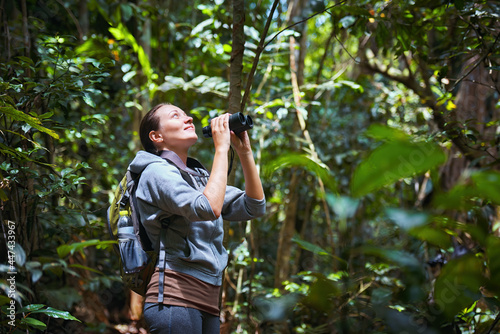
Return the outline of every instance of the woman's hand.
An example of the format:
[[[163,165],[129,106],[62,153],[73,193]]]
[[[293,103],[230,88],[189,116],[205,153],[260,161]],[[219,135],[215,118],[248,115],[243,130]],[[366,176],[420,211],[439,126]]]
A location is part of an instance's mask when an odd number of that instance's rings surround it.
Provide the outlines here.
[[[244,131],[238,134],[235,134],[232,130],[231,132],[231,143],[233,147],[239,156],[245,154],[252,153],[250,140],[247,131]]]
[[[211,128],[214,145],[216,151],[221,150],[221,152],[228,152],[231,142],[230,132],[229,127],[229,118],[230,114],[224,114],[211,120]]]

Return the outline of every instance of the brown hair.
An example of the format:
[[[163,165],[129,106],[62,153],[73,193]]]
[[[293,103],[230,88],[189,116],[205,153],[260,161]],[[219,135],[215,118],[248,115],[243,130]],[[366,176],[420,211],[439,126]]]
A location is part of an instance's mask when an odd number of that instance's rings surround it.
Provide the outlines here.
[[[156,115],[156,111],[162,107],[166,105],[170,105],[170,103],[162,103],[155,106],[142,118],[140,126],[140,139],[143,147],[146,151],[154,154],[158,154],[158,151],[156,147],[149,137],[149,132],[158,130],[160,122],[160,118]]]

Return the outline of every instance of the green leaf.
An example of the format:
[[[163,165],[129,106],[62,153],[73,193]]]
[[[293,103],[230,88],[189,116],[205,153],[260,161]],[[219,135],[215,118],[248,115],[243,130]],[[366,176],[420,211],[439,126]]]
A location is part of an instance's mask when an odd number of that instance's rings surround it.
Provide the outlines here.
[[[125,22],[126,22],[132,17],[133,11],[132,6],[131,6],[127,4],[122,4],[124,3],[120,4],[121,12],[122,12],[122,16]]]
[[[372,291],[371,296],[371,301],[376,307],[380,306],[385,307],[386,305],[390,305],[390,301],[392,297],[393,293],[392,290],[386,287],[379,287],[381,288],[376,288]]]
[[[31,65],[34,65],[33,60],[30,58],[23,56],[18,56],[15,58],[17,58],[23,62],[25,62]]]
[[[47,326],[46,325],[46,324],[37,319],[26,317],[28,318],[22,318],[21,320],[21,324],[25,324],[31,327],[35,328],[39,330],[45,330]]]
[[[37,261],[28,261],[25,266],[27,271],[30,273],[31,273],[33,283],[37,282],[41,277],[43,273],[39,268],[41,268],[41,263]]]
[[[351,185],[351,190],[354,197],[363,196],[374,191],[391,184],[403,178],[411,177],[419,173],[423,173],[444,163],[446,159],[446,156],[439,146],[433,143],[423,142],[414,143],[407,141],[395,140],[383,144],[377,148],[363,161],[359,165],[354,172]]]
[[[487,288],[490,290],[494,291],[497,296],[500,295],[500,238],[493,235],[489,235],[487,239],[486,250],[487,261],[488,267],[490,274],[489,280]]]
[[[115,244],[117,242],[108,240],[106,241],[101,241],[97,239],[92,239],[94,240],[90,240],[71,244],[68,244],[62,245],[57,248],[57,252],[60,258],[63,258],[70,254],[72,255],[76,252],[82,251],[85,248],[91,246],[105,247],[111,244]]]
[[[415,255],[408,252],[395,249],[384,249],[379,247],[369,246],[364,246],[360,249],[364,252],[363,253],[376,256],[381,258],[397,266],[406,273],[407,279],[416,282],[422,282],[425,278],[425,274],[421,262]]]
[[[368,136],[372,138],[380,141],[395,140],[403,140],[410,141],[411,137],[403,131],[399,129],[380,124],[376,123],[369,126],[369,127],[365,133]]]
[[[15,260],[16,264],[23,267],[26,261],[26,254],[20,243],[16,243],[14,247]]]
[[[123,77],[123,81],[126,82],[127,82],[131,79],[136,75],[136,71],[130,71],[126,73],[125,73]]]
[[[463,209],[469,209],[478,204],[478,201],[490,202],[495,205],[500,205],[500,172],[494,171],[469,171],[469,178],[465,177],[447,193],[440,193],[435,196],[434,203],[437,206],[441,208],[454,209],[458,208]],[[467,172],[463,175],[466,176]]]
[[[477,195],[484,199],[490,201],[496,205],[500,205],[500,172],[492,170],[488,171],[484,171],[476,172],[471,175],[472,180],[474,183],[477,190]]]
[[[59,139],[59,135],[53,131],[49,129],[42,126],[40,120],[27,114],[12,107],[0,107],[0,112],[8,116],[16,121],[21,121],[38,130],[47,134],[56,139]]]
[[[31,304],[22,308],[17,312],[18,314],[23,313],[28,313],[36,311],[41,309],[46,306],[43,304]]]
[[[319,246],[313,244],[309,242],[303,240],[297,235],[295,235],[292,239],[292,241],[296,243],[303,249],[319,255],[330,255],[329,253]]]
[[[409,234],[420,240],[427,242],[433,245],[437,246],[442,249],[447,249],[452,246],[451,236],[447,233],[441,229],[433,226],[426,225],[424,226],[418,226],[413,228],[409,230]]]
[[[355,23],[356,19],[356,17],[352,16],[343,16],[345,17],[341,18],[339,22],[340,22],[343,28],[347,28]]]
[[[324,183],[328,189],[329,189],[334,193],[337,189],[336,183],[333,177],[331,176],[329,168],[322,162],[314,159],[310,156],[305,154],[294,153],[290,153],[281,155],[267,163],[263,167],[263,174],[269,176],[277,170],[282,168],[291,167],[302,167],[318,176]]]
[[[210,18],[204,21],[203,21],[193,28],[191,32],[191,36],[194,36],[200,33],[209,25],[213,24],[214,20],[214,18]]]
[[[89,93],[84,93],[83,98],[85,102],[85,103],[93,108],[97,107],[96,106],[95,102],[94,101],[90,95]]]
[[[31,312],[34,313],[41,313],[54,318],[59,318],[67,320],[73,320],[81,322],[80,321],[80,320],[73,316],[67,311],[58,310],[51,307],[47,307],[46,309],[41,309]]]
[[[303,299],[303,303],[308,306],[318,310],[322,312],[330,312],[335,305],[330,298],[340,295],[340,290],[334,282],[324,277],[319,277],[310,287],[307,296]]]
[[[338,196],[331,194],[327,194],[326,198],[328,203],[335,213],[342,219],[353,217],[359,205],[359,200],[355,199],[345,196]]]
[[[115,27],[108,28],[109,30],[117,40],[124,40],[127,44],[133,48],[134,52],[136,52],[138,57],[139,62],[142,67],[142,71],[147,77],[149,81],[152,81],[151,76],[152,75],[151,66],[148,55],[145,52],[142,46],[138,43],[136,39],[129,31],[126,26],[120,23]]]
[[[4,295],[0,295],[0,306],[2,306],[10,303],[11,299],[11,298],[7,297],[9,296]]]
[[[480,298],[481,298],[480,288],[484,285],[486,281],[482,274],[483,270],[482,260],[473,254],[468,254],[459,258],[449,261],[442,269],[440,274],[436,280],[434,296],[436,309],[438,307],[443,316],[449,320],[452,320],[454,316]]]
[[[424,213],[420,212],[414,212],[402,209],[394,208],[387,208],[386,211],[387,216],[398,226],[402,229],[407,231],[415,227],[421,226],[426,224],[428,220],[428,215]]]

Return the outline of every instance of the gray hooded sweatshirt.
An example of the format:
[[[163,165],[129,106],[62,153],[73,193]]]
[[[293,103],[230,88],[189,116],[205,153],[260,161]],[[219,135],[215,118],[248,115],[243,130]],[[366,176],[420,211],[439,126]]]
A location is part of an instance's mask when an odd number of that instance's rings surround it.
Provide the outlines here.
[[[132,172],[141,174],[136,192],[139,214],[146,231],[157,252],[159,248],[159,241],[162,221],[168,221],[168,227],[166,231],[166,268],[179,272],[191,275],[209,284],[220,286],[222,282],[222,273],[227,265],[228,255],[222,243],[223,239],[223,219],[230,221],[241,221],[261,217],[265,212],[265,199],[258,200],[248,197],[245,192],[232,186],[227,185],[221,217],[217,218],[203,192],[210,174],[204,169],[190,166],[194,159],[188,159],[188,169],[175,153],[169,151],[168,158],[175,161],[176,165],[182,164],[186,171],[192,171],[191,175],[184,173],[184,177],[192,177],[192,182],[188,183],[176,166],[159,156],[143,151],[139,151],[129,167]]]

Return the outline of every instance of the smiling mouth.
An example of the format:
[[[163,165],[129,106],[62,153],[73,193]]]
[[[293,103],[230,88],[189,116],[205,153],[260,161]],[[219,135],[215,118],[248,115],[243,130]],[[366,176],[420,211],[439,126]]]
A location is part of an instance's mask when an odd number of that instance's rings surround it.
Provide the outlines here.
[[[186,127],[185,130],[195,130],[194,126],[188,126],[190,127]]]

